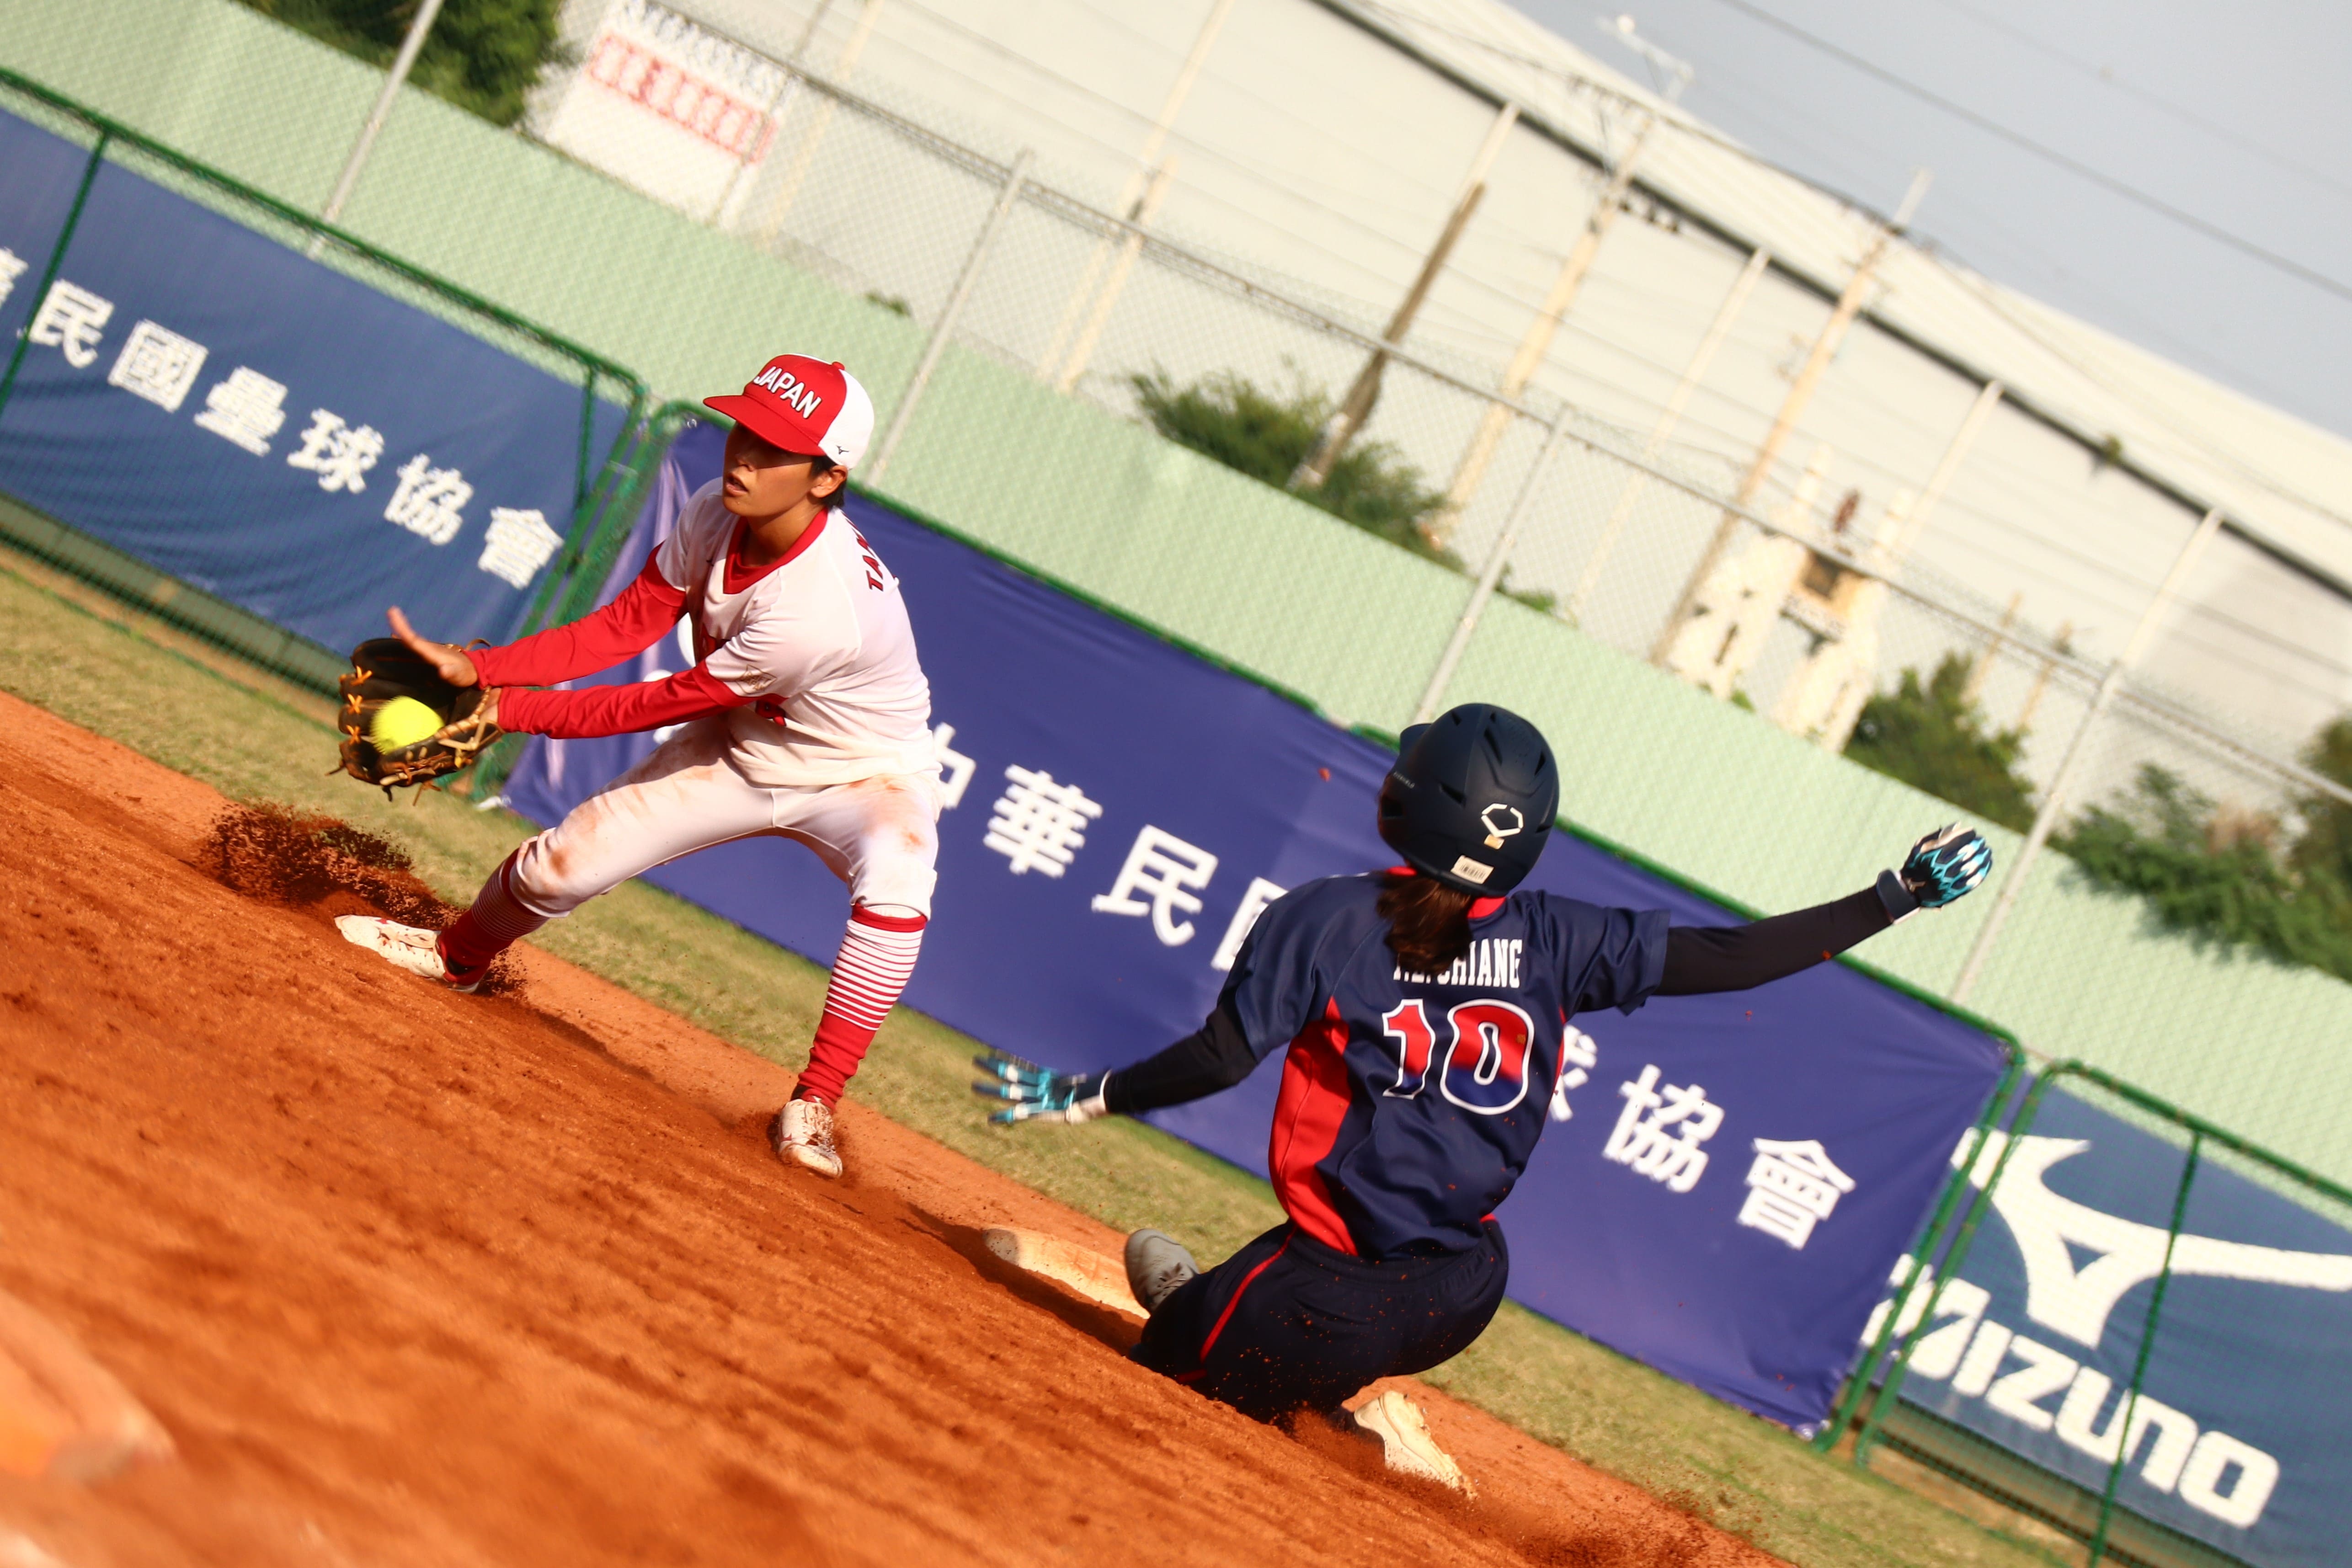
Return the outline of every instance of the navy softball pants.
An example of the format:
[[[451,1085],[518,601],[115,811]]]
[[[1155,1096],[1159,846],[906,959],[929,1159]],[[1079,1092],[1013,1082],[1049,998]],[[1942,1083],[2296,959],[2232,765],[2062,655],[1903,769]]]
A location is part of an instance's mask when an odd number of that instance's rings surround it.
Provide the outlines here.
[[[1478,1244],[1462,1252],[1364,1259],[1339,1252],[1286,1224],[1255,1239],[1226,1261],[1185,1283],[1153,1314],[1131,1356],[1136,1361],[1262,1421],[1306,1409],[1328,1413],[1380,1377],[1419,1373],[1454,1357],[1476,1339],[1499,1309],[1509,1268],[1500,1226],[1489,1220]]]

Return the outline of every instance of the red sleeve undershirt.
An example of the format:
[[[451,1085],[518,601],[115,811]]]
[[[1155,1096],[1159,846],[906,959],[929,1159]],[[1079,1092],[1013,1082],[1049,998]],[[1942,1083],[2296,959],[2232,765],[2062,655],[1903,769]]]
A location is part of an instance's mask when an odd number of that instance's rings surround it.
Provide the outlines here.
[[[612,602],[575,622],[545,630],[507,646],[469,651],[482,684],[494,687],[551,685],[604,670],[647,648],[675,626],[685,609],[686,591],[670,584],[660,572],[656,552],[635,578]]]
[[[650,730],[695,719],[750,702],[710,674],[703,663],[661,680],[561,691],[529,689],[600,671],[645,650],[671,629],[684,610],[685,592],[666,581],[656,557],[649,557],[642,573],[609,604],[578,621],[541,632],[502,647],[469,651],[482,685],[499,688],[498,723],[503,730],[562,738],[589,738]]]
[[[502,730],[561,738],[588,738],[634,732],[683,722],[755,700],[737,694],[698,664],[688,671],[654,681],[564,690],[506,688],[499,691],[497,723]]]

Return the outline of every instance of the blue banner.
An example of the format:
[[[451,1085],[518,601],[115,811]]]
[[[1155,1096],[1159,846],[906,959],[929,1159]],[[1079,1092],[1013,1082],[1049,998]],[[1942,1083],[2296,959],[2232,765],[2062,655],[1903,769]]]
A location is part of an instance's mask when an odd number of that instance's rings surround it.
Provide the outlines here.
[[[1213,1004],[1234,950],[1265,900],[1306,879],[1391,864],[1373,828],[1373,800],[1391,755],[1297,706],[937,532],[861,500],[852,515],[905,585],[949,757],[936,911],[907,1002],[990,1044],[1066,1068],[1110,1068],[1193,1030]],[[1945,1157],[1980,1111],[2003,1066],[1998,1046],[1956,1020],[1839,965],[1826,965],[1756,994],[1655,1001],[1636,1015],[1581,1018],[1549,1133],[1501,1217],[1513,1240],[1513,1296],[1531,1308],[1725,1398],[1793,1426],[1823,1419],[1892,1263],[1912,1243],[1948,1173]],[[650,874],[656,883],[821,963],[835,955],[847,908],[844,890],[804,849],[766,838],[696,853]],[[1683,922],[1731,919],[1687,892],[1568,835],[1555,833],[1532,883],[1595,902],[1670,910]],[[655,744],[637,737],[534,743],[507,789],[516,809],[550,823]],[[1265,1068],[1237,1089],[1154,1119],[1194,1143],[1263,1174],[1277,1068]],[[693,487],[718,474],[719,433],[704,427],[683,436],[608,592],[632,576]],[[686,652],[669,638],[601,681],[636,680],[685,665]]]
[[[2352,1232],[2225,1166],[2209,1147],[2193,1177],[2138,1400],[2127,1423],[2121,1413],[2146,1337],[2188,1151],[2063,1089],[2053,1089],[2010,1156],[1987,1218],[1958,1277],[1947,1284],[1914,1351],[1903,1396],[2098,1493],[2121,1454],[2118,1505],[2265,1568],[2314,1568],[2346,1561],[2352,1510],[2343,1482],[2352,1433]],[[1987,1182],[2007,1140],[1997,1133],[1969,1164],[1975,1184]]]
[[[53,284],[40,280],[89,163],[87,150],[0,113],[0,337],[25,353],[0,420],[0,491],[333,650],[383,633],[385,605],[400,603],[421,625],[501,639],[514,633],[572,522],[580,481],[583,414],[588,414],[591,470],[614,442],[624,412],[476,336],[111,163],[100,167]]]

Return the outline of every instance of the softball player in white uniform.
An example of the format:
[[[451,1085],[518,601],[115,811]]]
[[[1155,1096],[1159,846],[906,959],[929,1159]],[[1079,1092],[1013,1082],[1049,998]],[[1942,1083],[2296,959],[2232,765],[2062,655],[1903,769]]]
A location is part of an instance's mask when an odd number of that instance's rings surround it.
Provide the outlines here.
[[[680,726],[652,755],[513,853],[487,881],[470,910],[440,933],[362,916],[339,920],[344,936],[404,968],[464,991],[478,989],[489,962],[509,943],[635,875],[701,847],[766,833],[803,842],[849,887],[852,910],[806,1068],[771,1131],[782,1158],[828,1178],[842,1172],[831,1110],[914,969],[935,883],[938,758],[929,721],[929,694],[897,580],[834,501],[874,426],[871,400],[842,366],[789,355],[773,359],[740,395],[709,398],[706,405],[733,418],[722,479],[697,492],[635,582],[592,616],[497,648],[466,650],[420,638],[395,607],[392,627],[455,684],[491,687],[484,705],[501,729],[568,739]],[[690,622],[697,663],[659,681],[570,690],[532,689],[607,668],[668,635],[682,616]]]

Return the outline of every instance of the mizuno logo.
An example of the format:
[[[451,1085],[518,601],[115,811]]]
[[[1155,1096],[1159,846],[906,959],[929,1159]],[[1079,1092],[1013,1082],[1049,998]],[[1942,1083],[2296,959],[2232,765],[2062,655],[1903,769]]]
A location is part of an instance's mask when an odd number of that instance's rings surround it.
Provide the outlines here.
[[[2110,1215],[2051,1192],[2042,1180],[2049,1168],[2092,1147],[2088,1141],[2029,1135],[2020,1140],[1991,1200],[2021,1249],[2027,1279],[2027,1315],[2034,1321],[2087,1346],[2100,1343],[2109,1315],[2125,1294],[2164,1271],[2167,1230]],[[2229,1279],[2336,1291],[2352,1290],[2352,1256],[2294,1251],[2182,1233],[2172,1244],[2171,1270],[2176,1275]],[[1969,1170],[1970,1182],[1980,1189],[1989,1179],[2009,1135],[1991,1132]],[[2078,1268],[2076,1253],[2089,1255]]]
[[[1994,1319],[1992,1292],[1965,1277],[1927,1281],[1906,1295],[1895,1331],[1917,1336],[1909,1352],[1912,1375],[1947,1387],[1936,1399],[1977,1402],[2018,1431],[2048,1435],[2103,1468],[2122,1464],[2150,1489],[2241,1531],[2257,1525],[2284,1472],[2279,1458],[2143,1389],[2134,1393],[2093,1362],[2117,1305],[2130,1290],[2164,1272],[2167,1230],[2112,1215],[2049,1191],[2044,1177],[2051,1167],[2093,1148],[2087,1140],[2030,1135],[2019,1139],[1990,1199],[2018,1247],[2025,1272],[2025,1316],[2034,1324],[2086,1349],[2073,1354]],[[2343,1292],[2352,1289],[2352,1256],[2291,1250],[2185,1234],[2170,1239],[2172,1273]],[[1953,1154],[1976,1187],[1985,1188],[2010,1137],[1993,1131],[1969,1160],[1974,1133]],[[1862,1342],[1874,1342],[1896,1299],[1889,1296],[1870,1317]],[[1888,1283],[1900,1289],[1913,1278],[1913,1258],[1897,1259]],[[2184,1390],[2152,1375],[2150,1381],[2178,1399]]]

